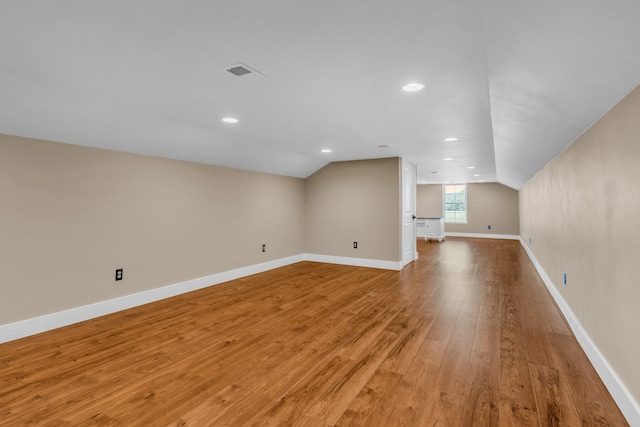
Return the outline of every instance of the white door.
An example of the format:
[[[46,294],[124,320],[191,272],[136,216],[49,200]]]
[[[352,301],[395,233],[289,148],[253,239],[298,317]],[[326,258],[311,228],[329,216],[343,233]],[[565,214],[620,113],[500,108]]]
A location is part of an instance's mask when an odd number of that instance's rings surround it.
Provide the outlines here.
[[[402,164],[402,265],[404,266],[417,258],[416,243],[415,217],[416,173],[416,166],[406,163],[403,159]]]

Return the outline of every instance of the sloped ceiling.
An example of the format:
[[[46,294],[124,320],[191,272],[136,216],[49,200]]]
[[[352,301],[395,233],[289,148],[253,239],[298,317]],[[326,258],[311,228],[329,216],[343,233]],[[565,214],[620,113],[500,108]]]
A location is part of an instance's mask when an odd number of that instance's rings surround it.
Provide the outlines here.
[[[498,182],[517,189],[609,109],[640,83],[640,0],[564,0],[527,2],[508,0],[309,1],[279,0],[263,1],[159,0],[111,1],[28,0],[0,2],[0,133],[44,139],[306,178],[331,161],[399,156],[418,166],[419,182]],[[258,71],[240,78],[225,69],[240,62]],[[411,81],[425,83],[425,90],[408,94],[400,88]],[[222,117],[238,117],[237,124],[222,123]],[[444,142],[445,137],[458,137],[456,142]]]

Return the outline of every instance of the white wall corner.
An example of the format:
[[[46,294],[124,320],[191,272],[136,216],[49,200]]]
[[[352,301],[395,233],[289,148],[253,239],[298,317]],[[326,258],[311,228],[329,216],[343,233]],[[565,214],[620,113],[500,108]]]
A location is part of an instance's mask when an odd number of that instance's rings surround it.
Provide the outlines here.
[[[623,414],[631,426],[640,426],[640,405],[635,400],[627,388],[587,333],[573,312],[570,307],[535,257],[533,253],[520,236],[519,240],[533,264],[536,270],[543,281],[560,309],[565,317],[577,340],[599,375]]]

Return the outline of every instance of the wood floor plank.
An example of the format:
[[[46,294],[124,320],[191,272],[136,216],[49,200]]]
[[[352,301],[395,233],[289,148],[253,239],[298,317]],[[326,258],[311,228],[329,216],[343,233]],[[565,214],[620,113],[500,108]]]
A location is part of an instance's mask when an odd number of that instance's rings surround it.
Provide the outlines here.
[[[416,301],[424,301],[417,307],[413,308],[409,306],[402,309],[387,327],[386,330],[398,335],[400,339],[398,344],[392,349],[380,368],[405,374],[439,314],[442,308],[440,304],[434,304],[429,302],[436,301],[444,301],[451,291],[445,287],[437,287],[431,284],[432,291],[428,294],[422,291],[423,300],[418,298]]]
[[[376,339],[385,329],[398,313],[399,309],[395,307],[384,310],[372,307],[371,309],[358,315],[358,324],[366,326],[362,328],[354,327],[353,331],[357,333],[350,333],[337,351],[337,354],[343,356],[353,359],[358,359],[363,352],[369,352],[370,343]],[[396,338],[396,334],[388,333]]]
[[[207,426],[211,425],[220,426],[247,426],[262,419],[262,415],[274,402],[267,397],[238,386],[232,385],[207,398],[172,422],[167,426]],[[152,421],[148,425],[153,425]]]
[[[627,422],[615,405],[604,385],[600,380],[592,366],[574,338],[563,334],[554,334],[552,352],[562,380],[568,385],[574,405],[583,423],[596,423],[609,426],[628,426]]]
[[[500,303],[501,307],[500,330],[501,343],[500,354],[500,425],[510,425],[533,426],[538,424],[536,405],[528,362],[526,356],[526,349],[521,325],[518,301],[513,297],[511,289],[507,287],[500,287]]]
[[[383,369],[405,374],[427,335],[438,314],[425,309],[425,312],[413,314],[411,318],[406,321],[402,320],[400,322],[402,330],[395,327],[397,324],[389,325],[386,330],[395,333],[399,338],[398,342],[383,362],[381,368]]]
[[[429,332],[427,338],[433,340],[448,342],[450,338],[462,306],[463,301],[469,287],[462,285],[455,285],[447,284],[440,286],[445,286],[451,290],[446,297],[441,300],[436,300],[429,304],[429,308],[433,308],[434,310],[438,310],[438,315]]]
[[[329,387],[322,392],[305,413],[310,416],[326,420],[330,424],[334,425],[344,412],[373,375],[387,355],[398,341],[397,335],[382,331],[377,338],[370,343],[370,351],[350,363],[346,372],[329,382]]]
[[[524,263],[520,271],[524,290],[529,292],[530,297],[535,301],[535,304],[527,304],[538,308],[538,316],[545,325],[549,332],[567,335],[573,335],[567,322],[564,318],[542,280],[531,263]],[[524,257],[524,249],[521,250]]]
[[[209,424],[225,412],[238,400],[242,399],[245,393],[244,389],[238,386],[230,385],[212,396],[205,397],[200,403],[193,405],[193,407],[182,414],[174,421],[170,422],[167,426],[196,426]]]
[[[387,406],[391,405],[391,397],[387,391],[395,388],[402,377],[402,375],[398,373],[382,369],[378,369],[371,377],[335,424],[337,426],[369,426],[374,425],[379,421],[380,415],[384,413]]]
[[[518,241],[452,238],[440,243],[417,241],[420,257],[400,272],[305,261],[0,345],[0,426],[32,425],[135,426],[298,426],[327,427],[335,425],[400,426],[446,425],[450,426],[543,425],[626,426],[626,421],[582,351]]]
[[[442,361],[446,346],[446,342],[425,339],[410,366],[399,382],[396,388],[388,391],[391,396],[391,405],[385,407],[380,415],[378,425],[382,427],[391,426],[418,426],[427,401],[432,391],[432,385],[435,379]]]
[[[273,405],[273,400],[265,396],[246,390],[243,396],[234,404],[229,406],[228,410],[211,418],[205,425],[215,425],[232,427],[237,426],[249,426],[256,422],[261,422],[264,413],[269,407]]]
[[[266,413],[263,420],[266,425],[278,425],[282,423],[287,423],[291,424],[301,417],[307,414],[308,408],[319,399],[329,387],[337,382],[346,375],[353,363],[350,359],[334,356],[326,361],[307,375],[303,381],[298,383],[294,389],[276,402]]]
[[[29,384],[25,384],[10,376],[5,376],[0,379],[0,424],[13,425],[22,425],[21,420],[29,420],[24,422],[26,426],[27,421],[34,425],[41,421],[40,415],[45,414],[49,406],[46,400],[39,395],[37,388]]]
[[[443,391],[451,395],[463,396],[466,386],[477,324],[484,287],[481,283],[471,280],[467,285],[467,290],[455,324],[452,330],[443,361],[433,386],[435,390]]]
[[[500,350],[499,295],[500,281],[493,280],[484,283],[484,291],[472,353],[468,379],[463,402],[463,411],[461,419],[461,425],[470,426],[499,426],[500,359],[499,354]]]
[[[290,427],[329,427],[330,425],[321,420],[311,417],[304,415],[298,420]],[[262,424],[259,424],[255,427],[262,426]],[[284,425],[281,427],[285,427]]]
[[[526,301],[540,301],[540,299],[535,298],[530,291],[531,286],[513,286],[513,298],[517,299],[524,338],[524,343],[526,348],[527,360],[532,363],[549,367],[553,367],[553,359],[551,355],[550,349],[552,345],[550,338],[551,328],[546,322],[544,317],[536,307],[540,307],[543,304],[530,305]],[[522,276],[521,280],[528,280]],[[549,304],[550,300],[545,302]]]
[[[427,403],[417,423],[418,426],[449,427],[459,425],[459,421],[461,413],[462,403],[462,397],[453,395],[434,389],[427,398]]]
[[[531,364],[531,368],[538,409],[538,415],[541,425],[552,427],[581,425],[581,421],[577,413],[567,387],[561,379],[557,370],[552,368],[535,364]]]

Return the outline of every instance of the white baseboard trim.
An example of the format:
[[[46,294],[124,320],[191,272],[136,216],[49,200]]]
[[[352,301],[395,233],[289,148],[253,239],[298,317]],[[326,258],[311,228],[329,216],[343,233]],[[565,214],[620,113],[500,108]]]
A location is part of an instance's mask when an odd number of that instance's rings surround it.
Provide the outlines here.
[[[306,260],[310,261],[375,268],[394,270],[402,270],[401,262],[384,261],[355,258],[308,254],[297,255],[219,273],[133,294],[99,302],[8,324],[0,325],[0,344],[91,319],[200,289]]]
[[[624,384],[582,326],[570,307],[535,257],[533,253],[521,237],[518,238],[520,242],[555,301],[565,317],[576,338],[622,412],[631,426],[640,426],[640,407]]]
[[[304,256],[307,261],[345,265],[392,270],[398,271],[403,268],[401,261],[391,261],[356,258],[314,254],[305,254]]]
[[[8,324],[0,325],[0,343],[6,342],[47,331],[138,306],[232,280],[277,268],[305,260],[304,254],[300,254],[263,263],[240,268],[145,291],[95,303]]]
[[[497,239],[518,240],[521,238],[517,235],[496,234],[474,233],[447,232],[445,232],[445,236],[456,237],[480,238]]]

